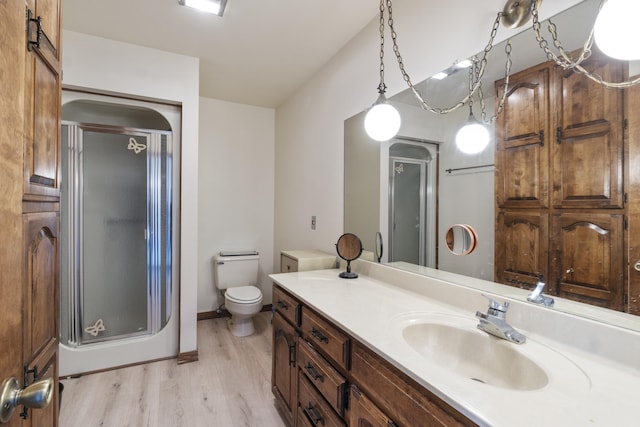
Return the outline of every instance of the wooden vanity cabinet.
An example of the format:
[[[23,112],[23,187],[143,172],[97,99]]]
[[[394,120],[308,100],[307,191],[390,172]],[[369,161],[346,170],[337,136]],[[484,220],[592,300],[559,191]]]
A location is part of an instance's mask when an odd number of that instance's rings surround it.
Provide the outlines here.
[[[288,425],[293,426],[298,401],[297,396],[298,395],[297,388],[298,381],[297,376],[296,351],[297,343],[297,332],[294,326],[285,319],[276,308],[273,319],[272,326],[273,331],[272,370],[272,391],[275,397],[276,406],[284,418]]]
[[[293,427],[327,426],[340,427],[350,426],[367,427],[460,426],[475,425],[463,415],[356,340],[344,331],[306,305],[301,303],[293,296],[274,284],[273,359],[272,387],[277,406],[288,426]],[[278,300],[286,301],[286,307],[299,306],[297,322],[288,320],[289,309],[277,304]]]

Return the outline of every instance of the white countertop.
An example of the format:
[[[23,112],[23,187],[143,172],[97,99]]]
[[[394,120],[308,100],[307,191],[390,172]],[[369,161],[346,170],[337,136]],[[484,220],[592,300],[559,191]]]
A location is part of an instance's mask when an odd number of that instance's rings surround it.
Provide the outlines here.
[[[480,383],[431,363],[402,340],[403,317],[434,313],[453,319],[459,326],[485,334],[476,329],[475,309],[486,312],[487,303],[479,292],[435,279],[405,273],[385,272],[385,281],[361,274],[357,279],[340,279],[338,269],[270,275],[274,281],[322,314],[402,371],[480,425],[507,426],[640,426],[640,416],[636,410],[640,402],[640,362],[630,365],[606,358],[588,346],[602,346],[595,335],[577,341],[596,342],[581,348],[553,339],[548,339],[525,322],[516,322],[526,316],[544,319],[548,309],[512,302],[506,321],[527,336],[527,342],[519,346],[493,337],[490,345],[512,345],[517,350],[537,361],[544,360],[548,366],[541,366],[549,378],[548,386],[535,390],[514,390]],[[607,333],[606,325],[591,333],[593,321],[567,315],[558,329],[573,334]],[[640,334],[616,329],[612,335],[623,334],[634,354],[640,346]],[[446,293],[462,301],[446,301]],[[387,277],[396,277],[402,286],[396,284]],[[514,309],[513,320],[509,316]]]

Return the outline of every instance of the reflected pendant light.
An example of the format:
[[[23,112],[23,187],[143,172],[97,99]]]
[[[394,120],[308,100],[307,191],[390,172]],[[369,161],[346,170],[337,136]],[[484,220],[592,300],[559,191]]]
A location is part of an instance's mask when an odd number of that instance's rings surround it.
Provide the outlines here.
[[[476,67],[475,60],[473,66],[469,70],[469,116],[466,122],[458,131],[455,138],[456,145],[459,150],[466,154],[475,154],[484,150],[488,145],[490,137],[487,128],[474,117],[473,112],[473,78]]]
[[[625,60],[633,60],[640,59],[640,26],[638,22],[638,17],[640,14],[640,1],[636,0],[607,0],[603,5],[597,17],[594,27],[594,39],[599,49],[608,56],[616,59]]]
[[[466,154],[476,154],[484,150],[488,145],[490,137],[489,132],[486,127],[475,118],[472,112],[471,112],[467,121],[458,131],[455,138],[456,145],[459,150]]]
[[[379,95],[376,101],[366,114],[364,124],[365,130],[368,136],[377,141],[386,141],[394,137],[400,129],[401,121],[400,115],[396,109],[388,103],[385,95],[386,87],[384,80],[384,0],[380,0],[380,23],[379,27],[380,31],[380,82],[378,86],[378,91]]]

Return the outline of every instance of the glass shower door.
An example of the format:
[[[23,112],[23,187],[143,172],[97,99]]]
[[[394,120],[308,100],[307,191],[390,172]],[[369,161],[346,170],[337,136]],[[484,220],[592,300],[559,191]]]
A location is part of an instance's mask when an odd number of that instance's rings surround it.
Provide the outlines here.
[[[82,272],[82,310],[83,328],[82,342],[90,342],[99,336],[101,340],[110,337],[148,331],[147,284],[147,153],[148,135],[120,134],[88,131],[83,133],[81,154],[82,174],[81,212],[83,237],[81,242]]]
[[[390,184],[390,218],[391,222],[390,239],[390,261],[402,261],[425,266],[424,244],[425,216],[424,201],[424,167],[422,163],[406,159],[391,159],[392,173],[392,180]]]
[[[76,346],[84,344],[139,335],[156,333],[165,326],[171,315],[171,284],[172,268],[171,220],[172,166],[170,132],[140,130],[98,125],[84,125],[63,122],[62,130],[64,155],[62,167],[66,182],[62,187],[61,229],[63,234],[61,268],[61,334],[64,342]]]

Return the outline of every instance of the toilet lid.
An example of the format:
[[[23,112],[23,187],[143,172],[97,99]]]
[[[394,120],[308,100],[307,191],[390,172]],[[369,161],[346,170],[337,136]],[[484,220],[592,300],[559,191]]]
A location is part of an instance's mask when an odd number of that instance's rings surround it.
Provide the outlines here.
[[[228,288],[226,291],[225,296],[230,299],[236,302],[241,303],[253,303],[259,301],[262,297],[261,291],[257,287],[253,286],[243,286],[239,287]]]

